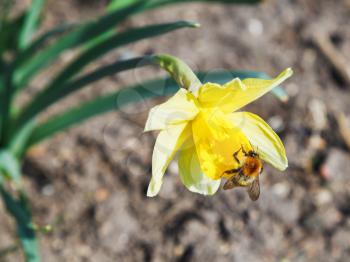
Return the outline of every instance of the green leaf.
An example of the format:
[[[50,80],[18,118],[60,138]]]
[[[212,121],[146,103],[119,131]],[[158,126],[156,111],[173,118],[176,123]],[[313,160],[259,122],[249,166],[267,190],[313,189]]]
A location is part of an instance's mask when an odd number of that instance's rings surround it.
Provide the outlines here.
[[[115,74],[123,71],[132,69],[148,65],[151,63],[149,56],[145,56],[116,62],[106,66],[104,66],[92,72],[79,77],[80,78],[75,79],[54,88],[47,88],[34,99],[31,104],[28,108],[24,110],[29,116],[30,112],[32,116],[43,111],[48,107],[66,96],[92,83],[101,79],[106,76]],[[23,119],[19,121],[27,121]]]
[[[108,12],[109,11],[114,11],[119,9],[124,8],[141,0],[122,0],[124,1],[116,0],[111,0],[107,7]]]
[[[47,43],[47,41],[54,37],[56,37],[64,33],[66,33],[77,27],[77,25],[73,24],[65,24],[58,26],[44,33],[31,42],[29,46],[23,50],[21,50],[16,59],[16,65],[19,65],[23,63],[32,57],[39,50]]]
[[[282,87],[278,86],[271,90],[271,91],[279,100],[285,103],[288,102],[289,98],[288,94],[287,93]],[[268,77],[267,78],[268,80]]]
[[[103,55],[115,48],[148,38],[154,37],[160,35],[182,28],[194,28],[198,27],[198,23],[186,21],[177,21],[177,22],[146,26],[127,30],[127,31],[113,35],[113,36],[101,43],[84,52],[76,59],[67,66],[49,85],[48,89],[52,89],[64,82],[68,80],[76,74],[88,64]]]
[[[10,119],[11,105],[13,97],[13,93],[12,76],[13,68],[9,65],[4,73],[3,78],[3,85],[4,87],[0,95],[1,95],[2,100],[0,106],[1,123],[0,125],[1,129],[0,134],[0,146],[4,146],[8,137],[9,133],[8,127],[10,126]]]
[[[112,110],[117,110],[127,105],[144,101],[151,98],[173,94],[178,90],[178,84],[170,78],[162,78],[145,82],[139,85],[135,85],[101,97],[96,98],[72,108],[62,113],[55,115],[48,120],[39,124],[35,127],[27,145],[27,148],[51,136],[57,132],[61,131],[71,126],[87,119]],[[214,72],[199,72],[197,75],[201,82],[214,82],[223,84],[237,77],[244,79],[252,77],[261,78],[267,78],[266,74],[258,72],[246,71],[218,71]]]
[[[24,15],[22,14],[10,20],[7,20],[3,21],[3,23],[0,28],[0,56],[6,50],[16,50],[19,36],[19,33],[24,20]]]
[[[0,153],[0,173],[2,173],[6,178],[19,182],[21,178],[21,175],[20,164],[17,158],[9,151],[5,150],[1,150]]]
[[[43,7],[45,1],[43,0],[32,0],[32,3],[29,9],[27,10],[24,23],[21,31],[19,37],[19,47],[20,49],[24,49],[30,42],[32,37],[35,32],[37,25],[39,21],[41,11]]]
[[[110,29],[127,18],[132,14],[137,12],[145,3],[141,2],[123,9],[113,12],[102,17],[96,21],[93,21],[82,24],[72,31],[55,42],[27,61],[21,57],[18,57],[18,61],[14,61],[17,69],[14,79],[16,88],[23,88],[30,79],[40,70],[46,67],[60,55],[65,50],[74,48],[81,44],[93,39]]]
[[[125,0],[121,1],[117,0],[119,1],[111,1],[109,5],[107,7],[107,12],[109,13],[114,12],[123,8],[127,8],[127,7],[137,3],[141,1],[139,0]],[[114,29],[107,31],[95,38],[85,44],[84,48],[87,49],[92,47],[102,42],[108,38],[112,35],[113,35]],[[140,11],[141,12],[142,8]]]
[[[205,0],[151,0],[111,0],[107,7],[107,11],[110,12],[118,10],[143,1],[144,5],[138,12],[146,11],[152,9],[161,7],[165,5],[194,2],[207,2],[228,3],[235,4],[233,3],[247,4],[251,4],[260,2],[263,0]],[[113,34],[113,30],[109,30],[92,41],[88,42],[87,47],[91,47],[95,45],[104,40]]]
[[[169,79],[159,79],[145,82],[141,85],[136,85],[132,87],[123,89],[113,93],[93,99],[90,101],[83,103],[78,106],[68,110],[51,118],[45,122],[37,126],[34,130],[28,144],[28,147],[52,135],[57,132],[65,129],[89,118],[113,110],[117,110],[129,104],[143,101],[147,99],[165,95],[173,94],[178,89],[178,85],[172,79],[168,78]]]
[[[116,35],[86,51],[66,67],[44,90],[38,97],[38,99],[34,99],[23,111],[16,122],[17,123],[16,128],[17,129],[33,118],[37,114],[47,106],[52,102],[52,94],[55,95],[62,87],[68,80],[82,69],[89,63],[114,48],[137,41],[143,39],[152,37],[185,27],[198,27],[197,23],[182,21],[178,21],[178,22],[147,26],[129,30],[125,32],[117,34]],[[48,102],[44,101],[48,98]],[[130,67],[126,68],[130,70]]]
[[[13,155],[19,159],[21,159],[23,156],[25,152],[25,147],[36,125],[36,122],[37,121],[33,120],[28,123],[21,129],[17,132],[15,134],[10,141],[9,145],[8,146],[9,150]]]
[[[254,4],[263,2],[265,0],[189,0],[191,1],[183,0],[155,0],[155,2],[164,2],[173,4],[177,3],[192,2],[201,2],[214,3],[218,3],[235,4]]]
[[[38,244],[33,226],[31,214],[29,210],[28,205],[27,199],[24,192],[20,192],[20,196],[19,199],[16,199],[0,185],[0,193],[2,197],[4,203],[7,210],[14,218],[16,222],[18,236],[19,236],[21,243],[27,262],[39,262],[40,260],[39,252],[38,248]]]
[[[260,3],[264,0],[147,0],[149,1],[144,1],[146,2],[144,7],[142,11],[146,11],[148,9],[158,8],[165,5],[184,3],[196,2],[215,3],[237,4],[255,4]],[[119,8],[125,7],[133,3],[138,2],[138,0],[128,0],[124,1],[116,0],[112,0],[109,5],[108,8],[109,9],[117,10]]]
[[[4,60],[1,59],[1,56],[0,59],[0,95],[1,97],[1,93],[4,89],[4,72],[7,71],[7,65]],[[3,101],[1,98],[0,101]]]

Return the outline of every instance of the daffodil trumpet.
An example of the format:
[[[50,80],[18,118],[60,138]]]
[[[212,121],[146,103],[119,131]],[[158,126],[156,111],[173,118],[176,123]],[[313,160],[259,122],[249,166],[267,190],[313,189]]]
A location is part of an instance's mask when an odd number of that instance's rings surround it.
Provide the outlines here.
[[[263,161],[280,170],[286,170],[288,162],[283,144],[278,136],[266,122],[258,116],[249,112],[236,112],[243,107],[270,91],[292,75],[292,71],[289,67],[272,80],[249,78],[243,80],[236,78],[223,85],[209,82],[202,84],[188,66],[180,60],[168,55],[156,55],[153,60],[159,65],[168,71],[180,86],[178,92],[167,101],[151,109],[145,125],[145,131],[160,131],[155,143],[152,159],[152,177],[147,192],[147,196],[156,196],[160,190],[163,180],[163,176],[169,164],[178,151],[178,160],[179,174],[182,182],[191,192],[207,195],[213,195],[218,189],[222,178],[229,180],[235,175],[227,170],[241,170],[243,161],[246,157],[245,152],[256,152]]]

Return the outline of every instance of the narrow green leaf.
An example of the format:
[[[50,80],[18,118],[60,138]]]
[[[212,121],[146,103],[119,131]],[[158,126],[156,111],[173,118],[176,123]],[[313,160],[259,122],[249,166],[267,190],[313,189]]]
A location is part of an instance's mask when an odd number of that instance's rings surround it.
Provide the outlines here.
[[[218,3],[235,4],[254,4],[263,2],[265,0],[189,0],[191,1],[183,0],[156,0],[153,2],[162,2],[174,4],[176,3],[187,2],[201,2],[214,3]]]
[[[2,173],[6,178],[19,182],[21,178],[20,164],[17,158],[9,151],[5,150],[1,150],[0,153],[0,174]]]
[[[68,80],[82,69],[89,63],[114,48],[147,38],[153,37],[185,27],[198,27],[197,23],[185,21],[178,21],[178,22],[155,25],[147,26],[129,30],[125,32],[117,34],[116,35],[86,51],[64,69],[49,85],[39,96],[40,104],[35,98],[24,110],[16,122],[16,130],[30,120],[44,108],[49,104],[45,101],[48,95],[58,91]],[[51,102],[53,98],[48,98]]]
[[[106,76],[114,74],[123,71],[131,69],[148,65],[151,61],[148,56],[145,56],[122,61],[118,61],[109,65],[100,68],[90,73],[88,73],[80,77],[65,84],[65,85],[58,89],[51,90],[52,92],[43,93],[36,98],[34,104],[40,108],[36,110],[43,111],[47,107],[71,93],[76,91],[85,86],[91,83],[99,80]],[[22,156],[24,152],[25,146],[30,135],[32,131],[35,126],[35,121],[31,121],[22,128],[18,130],[13,137],[10,142],[8,146],[12,153],[18,157]]]
[[[161,7],[163,6],[176,4],[185,3],[195,2],[214,3],[234,4],[255,4],[260,3],[265,0],[149,0],[148,2],[147,0],[147,5],[145,5],[144,10],[148,10]]]
[[[94,38],[107,31],[130,16],[132,14],[137,12],[145,3],[140,2],[124,9],[122,9],[108,14],[95,21],[88,22],[80,25],[74,30],[61,38],[43,50],[25,63],[26,60],[20,57],[18,58],[19,62],[15,60],[15,64],[17,69],[14,80],[16,88],[23,88],[30,79],[40,70],[46,67],[60,55],[65,50],[74,48],[81,44]]]
[[[7,65],[5,61],[1,59],[1,56],[0,59],[0,93],[2,93],[4,89],[4,72],[8,71],[7,70]],[[1,98],[0,101],[3,101]]]
[[[148,56],[145,56],[116,62],[106,66],[104,66],[92,72],[79,77],[55,88],[47,88],[34,99],[33,100],[30,107],[28,107],[25,111],[32,114],[33,116],[38,113],[44,111],[48,107],[61,99],[74,92],[92,83],[101,79],[106,76],[115,74],[124,71],[141,67],[148,65],[152,63]],[[24,119],[19,121],[25,121]]]
[[[141,0],[125,0],[121,1],[119,0],[117,1],[110,1],[109,5],[107,6],[106,11],[109,13],[111,13],[130,6],[142,2],[140,1],[144,1],[145,6],[147,3],[147,1]],[[112,36],[114,32],[113,28],[96,37],[90,41],[85,44],[84,48],[87,49],[92,47],[102,42]],[[142,7],[138,12],[142,12],[143,11]]]
[[[18,41],[20,30],[24,20],[24,14],[21,14],[16,17],[10,20],[4,20],[0,28],[0,56],[4,51],[9,50],[17,50]]]
[[[27,10],[24,23],[21,31],[19,37],[19,49],[23,49],[29,44],[38,24],[41,12],[45,1],[43,0],[32,0],[32,3],[29,9]]]
[[[1,93],[1,96],[2,100],[0,105],[1,125],[0,123],[1,128],[0,135],[0,147],[5,145],[9,134],[8,132],[8,128],[10,125],[10,119],[11,105],[13,97],[13,91],[12,78],[13,68],[9,65],[4,73],[3,78],[3,89]]]
[[[165,5],[176,4],[180,3],[199,2],[225,3],[238,4],[249,4],[258,3],[264,0],[174,0],[146,0],[148,1],[140,0],[111,0],[107,7],[107,11],[110,12],[118,10],[122,8],[126,8],[126,7],[141,1],[145,3],[142,9],[139,10],[140,13],[149,10],[161,7]],[[113,34],[113,30],[109,30],[92,41],[88,42],[87,47],[91,47],[101,42]]]
[[[100,97],[91,100],[52,117],[48,120],[38,125],[33,131],[32,135],[29,140],[27,147],[37,143],[50,136],[71,126],[87,119],[112,110],[117,110],[127,105],[144,101],[151,98],[173,94],[178,90],[178,84],[170,78],[162,78],[145,82],[142,84],[122,89],[119,91]],[[242,79],[247,78],[267,78],[266,74],[258,72],[246,71],[217,71],[215,72],[199,72],[197,75],[201,82],[214,82],[223,84],[237,77]]]
[[[168,78],[169,79],[159,79],[146,82],[141,85],[136,85],[132,87],[123,89],[114,93],[93,99],[78,106],[68,110],[51,118],[45,122],[37,126],[34,130],[28,144],[28,147],[52,135],[57,132],[65,129],[89,118],[113,110],[117,110],[129,104],[143,101],[147,99],[159,96],[172,94],[178,89],[178,85],[172,79]]]
[[[35,55],[37,51],[41,49],[47,42],[49,40],[54,37],[56,37],[64,33],[66,33],[77,27],[77,25],[73,24],[65,24],[58,26],[44,33],[31,42],[26,49],[20,51],[16,58],[16,65],[19,65],[23,63]]]
[[[117,0],[113,0],[111,1],[110,1],[107,7],[107,10],[110,11],[114,11],[119,9],[124,8],[141,0],[122,0],[124,1]]]
[[[149,10],[161,7],[166,5],[182,3],[197,2],[227,3],[236,4],[252,4],[260,2],[264,0],[146,0],[148,1],[142,0],[111,0],[107,8],[108,12],[116,11],[142,1],[144,2],[144,6],[136,12],[139,13]],[[86,44],[86,47],[91,47],[101,42],[113,34],[113,30],[110,30],[96,38]]]
[[[36,125],[36,124],[35,120],[33,120],[28,123],[21,129],[15,133],[15,134],[10,141],[8,145],[9,150],[13,155],[19,159],[23,158],[23,156],[25,152],[25,147]]]
[[[19,199],[16,199],[0,185],[0,193],[2,197],[3,201],[8,212],[12,215],[16,222],[17,231],[27,262],[39,262],[40,260],[38,245],[34,230],[30,211],[29,210],[26,196],[25,196],[24,192],[21,192]]]
[[[49,85],[48,89],[52,89],[64,82],[68,80],[76,74],[87,65],[91,62],[115,48],[148,38],[154,37],[160,35],[185,27],[194,28],[198,27],[198,23],[186,21],[177,21],[177,22],[146,26],[127,30],[127,31],[116,34],[111,37],[103,42],[87,50],[65,68]]]
[[[121,1],[117,0],[119,1],[111,1],[109,4],[106,9],[108,13],[114,12],[123,8],[127,8],[127,7],[137,3],[141,1],[139,0],[125,0]],[[89,41],[84,45],[84,49],[88,49],[102,42],[107,39],[111,36],[113,35],[114,31],[113,29],[110,30],[105,32],[97,37],[96,37],[90,41]],[[142,8],[141,10],[138,12],[141,12]]]
[[[271,90],[271,91],[280,101],[285,103],[288,102],[289,98],[289,97],[287,93],[282,87],[278,86]]]
[[[236,4],[255,4],[260,3],[264,0],[147,0],[149,1],[145,1],[145,5],[141,11],[145,11],[151,9],[158,8],[162,6],[174,4],[185,3],[195,2],[214,3]],[[139,0],[128,0],[124,1],[116,0],[112,0],[107,8],[111,9],[115,8],[114,10],[118,9],[119,8],[124,7],[138,1]]]

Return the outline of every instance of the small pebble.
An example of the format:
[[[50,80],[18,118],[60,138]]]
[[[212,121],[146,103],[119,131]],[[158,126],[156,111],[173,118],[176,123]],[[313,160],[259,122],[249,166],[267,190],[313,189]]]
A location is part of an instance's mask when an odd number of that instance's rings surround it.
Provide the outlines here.
[[[283,120],[282,117],[275,115],[277,116],[273,116],[268,119],[268,122],[272,129],[276,131],[277,132],[281,132],[285,129],[285,125]]]
[[[318,99],[315,98],[311,100],[309,104],[309,109],[311,113],[314,124],[314,129],[318,130],[322,130],[326,128],[328,123],[327,116],[327,110],[326,106],[322,100]]]
[[[46,196],[52,196],[55,192],[55,190],[52,184],[48,184],[44,186],[43,186],[41,190],[41,193]]]
[[[98,189],[95,193],[95,198],[97,202],[101,202],[105,201],[108,197],[109,196],[109,192],[108,190],[104,188],[102,188]]]
[[[299,94],[299,86],[297,84],[293,83],[285,83],[287,84],[283,84],[283,86],[289,97],[294,97]]]
[[[287,184],[283,183],[279,183],[275,184],[272,188],[272,191],[277,195],[284,198],[287,197],[290,192],[290,188]]]
[[[178,257],[182,255],[184,251],[184,247],[181,245],[176,245],[178,246],[175,246],[174,250],[174,254],[177,258]]]
[[[255,36],[259,36],[262,35],[264,29],[263,26],[262,22],[260,20],[253,18],[249,20],[248,25],[248,30],[251,34]]]
[[[332,197],[331,193],[327,190],[320,190],[316,195],[316,200],[318,205],[324,205],[328,204],[332,202]]]
[[[316,135],[312,135],[309,140],[309,144],[312,149],[321,150],[325,149],[327,145],[326,141],[318,134]]]

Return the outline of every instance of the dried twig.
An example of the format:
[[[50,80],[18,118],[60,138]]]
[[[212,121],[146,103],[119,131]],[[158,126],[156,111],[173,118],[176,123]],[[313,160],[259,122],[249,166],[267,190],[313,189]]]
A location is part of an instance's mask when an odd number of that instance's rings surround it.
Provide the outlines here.
[[[339,129],[339,131],[343,139],[349,150],[350,150],[350,127],[348,123],[348,119],[347,118],[343,112],[335,112],[335,115]]]
[[[312,39],[313,37],[313,42],[316,44],[320,51],[331,64],[339,75],[340,75],[347,84],[349,87],[350,85],[350,67],[349,67],[347,62],[343,56],[339,53],[326,35],[321,33],[314,33]]]

